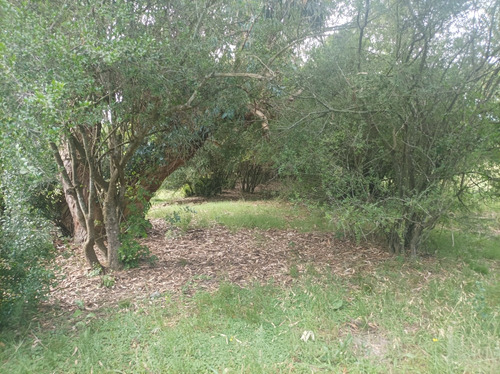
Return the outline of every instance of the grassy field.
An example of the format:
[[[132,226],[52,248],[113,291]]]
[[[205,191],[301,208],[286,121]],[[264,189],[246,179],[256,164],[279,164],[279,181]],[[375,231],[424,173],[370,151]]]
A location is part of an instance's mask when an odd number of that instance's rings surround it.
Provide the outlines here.
[[[115,309],[95,311],[78,310],[55,318],[43,315],[27,321],[23,326],[0,332],[0,373],[497,373],[500,365],[500,248],[498,213],[489,211],[485,216],[459,224],[452,230],[438,229],[433,235],[427,250],[431,253],[415,261],[393,257],[372,272],[344,279],[312,269],[297,275],[293,284],[287,287],[277,286],[271,278],[268,284],[243,288],[227,283],[221,284],[217,292],[210,294],[200,290],[194,296],[166,294],[157,299],[136,305],[124,303]],[[223,224],[235,230],[243,227],[284,229],[327,230],[329,226],[319,214],[273,201],[215,202],[193,205],[161,206],[161,197],[150,212],[150,217],[166,217],[185,229]],[[462,229],[461,224],[467,225],[471,230]]]

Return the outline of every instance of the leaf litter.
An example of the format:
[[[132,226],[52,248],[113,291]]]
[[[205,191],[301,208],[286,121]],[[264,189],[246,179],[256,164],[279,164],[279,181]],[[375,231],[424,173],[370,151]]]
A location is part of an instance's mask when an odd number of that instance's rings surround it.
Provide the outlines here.
[[[82,306],[86,311],[123,304],[125,300],[127,305],[140,300],[152,300],[163,295],[191,295],[200,290],[214,292],[222,282],[230,282],[246,288],[256,283],[265,284],[271,281],[276,285],[287,286],[294,282],[294,278],[312,269],[320,273],[343,277],[351,277],[361,272],[365,274],[372,272],[376,266],[390,257],[389,253],[378,246],[361,246],[349,240],[336,238],[333,233],[317,232],[303,233],[293,229],[283,230],[242,229],[235,232],[219,224],[208,228],[191,229],[173,236],[171,228],[163,219],[151,219],[152,227],[147,238],[140,240],[141,244],[146,245],[157,260],[153,265],[145,261],[138,268],[128,269],[108,273],[115,281],[111,287],[104,287],[99,276],[90,276],[81,248],[73,248],[70,256],[62,251],[55,261],[60,270],[58,284],[51,292],[47,304],[58,305],[64,309],[73,310]],[[289,271],[294,266],[295,272]]]

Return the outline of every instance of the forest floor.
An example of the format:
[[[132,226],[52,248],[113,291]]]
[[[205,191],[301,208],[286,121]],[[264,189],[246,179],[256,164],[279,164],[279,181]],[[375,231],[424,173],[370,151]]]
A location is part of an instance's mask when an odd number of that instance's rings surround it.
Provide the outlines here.
[[[199,290],[215,291],[221,282],[229,282],[244,287],[259,284],[266,284],[272,280],[275,285],[290,285],[299,274],[313,270],[339,277],[350,277],[361,272],[366,276],[391,255],[377,246],[358,245],[350,241],[336,238],[332,233],[320,232],[305,233],[290,229],[280,230],[242,229],[234,231],[220,225],[203,228],[189,229],[185,232],[171,227],[162,219],[151,219],[152,227],[147,238],[141,240],[141,244],[147,246],[156,260],[152,265],[144,261],[139,268],[121,270],[108,274],[114,278],[114,286],[104,287],[100,276],[90,276],[81,250],[75,247],[69,257],[67,252],[61,252],[56,261],[60,270],[60,279],[56,288],[52,290],[49,304],[57,304],[65,309],[76,309],[80,300],[84,301],[85,309],[94,310],[102,307],[115,305],[124,300],[134,302],[156,297],[165,293],[192,294]]]

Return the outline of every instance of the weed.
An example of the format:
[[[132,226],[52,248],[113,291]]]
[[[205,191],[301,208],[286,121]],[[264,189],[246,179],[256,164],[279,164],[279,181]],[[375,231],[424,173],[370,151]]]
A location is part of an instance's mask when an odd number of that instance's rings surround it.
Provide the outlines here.
[[[291,264],[289,271],[289,275],[293,278],[298,278],[300,274],[299,270],[297,266],[298,265],[293,264],[292,266]]]
[[[165,215],[164,220],[169,224],[176,227],[180,228],[182,232],[186,232],[188,230],[194,215],[197,212],[189,206],[184,206],[178,210],[175,210],[169,214]]]
[[[103,275],[101,278],[101,285],[107,288],[112,288],[115,284],[115,278],[109,275]]]
[[[103,270],[102,267],[97,264],[94,264],[93,269],[88,272],[87,277],[91,278],[102,274]]]

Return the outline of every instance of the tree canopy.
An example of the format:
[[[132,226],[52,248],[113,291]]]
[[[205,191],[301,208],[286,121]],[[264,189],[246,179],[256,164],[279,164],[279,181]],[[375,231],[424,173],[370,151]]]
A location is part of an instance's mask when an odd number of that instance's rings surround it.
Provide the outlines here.
[[[39,146],[52,152],[60,174],[75,226],[80,229],[87,259],[91,266],[100,264],[94,250],[96,245],[106,257],[106,266],[117,269],[120,265],[120,245],[123,240],[121,225],[131,213],[141,213],[150,196],[167,176],[191,157],[221,121],[232,121],[238,126],[244,113],[250,113],[268,129],[267,111],[270,100],[279,94],[280,68],[291,63],[295,47],[310,36],[320,32],[329,14],[324,2],[238,1],[55,1],[3,1],[2,5],[2,47],[3,93],[6,97],[4,119],[10,135],[21,133],[21,137],[33,139]]]
[[[291,160],[283,164],[283,171],[304,177],[320,199],[332,206],[341,206],[342,222],[362,235],[367,232],[383,233],[392,251],[400,254],[408,249],[415,256],[423,240],[436,223],[450,212],[455,203],[462,202],[467,192],[476,189],[484,175],[493,151],[498,148],[498,84],[500,79],[498,3],[494,2],[448,1],[367,1],[354,3],[353,16],[357,28],[343,31],[329,37],[314,50],[299,75],[301,92],[282,121],[282,128],[289,141],[280,151]]]

